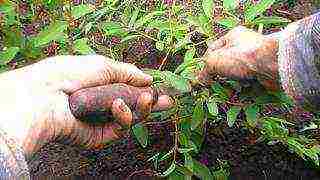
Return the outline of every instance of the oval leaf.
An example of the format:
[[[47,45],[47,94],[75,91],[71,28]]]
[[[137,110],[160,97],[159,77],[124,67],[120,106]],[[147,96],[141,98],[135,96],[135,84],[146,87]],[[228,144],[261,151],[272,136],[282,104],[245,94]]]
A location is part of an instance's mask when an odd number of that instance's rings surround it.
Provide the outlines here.
[[[67,28],[67,22],[63,21],[58,21],[53,23],[48,27],[48,28],[40,32],[33,40],[34,45],[35,47],[39,47],[49,43],[49,42],[53,41],[57,41],[62,40],[65,36],[65,34],[63,33]]]
[[[202,124],[205,118],[205,112],[204,114],[203,104],[200,102],[198,102],[195,107],[193,111],[191,126],[191,130],[195,130],[200,124]]]
[[[273,24],[280,24],[292,22],[289,19],[281,17],[273,16],[269,17],[259,17],[254,20],[253,23],[257,25],[262,24],[266,25]]]
[[[197,161],[193,159],[193,171],[194,175],[201,179],[202,180],[213,180],[213,177],[209,169],[204,165]]]
[[[217,116],[219,112],[218,111],[218,106],[216,102],[212,99],[210,99],[207,103],[208,112],[212,115],[215,116]]]
[[[195,47],[191,47],[190,50],[189,48],[185,54],[184,59],[184,63],[187,63],[193,60],[194,54],[195,56],[196,51]]]
[[[229,29],[231,29],[235,27],[239,22],[237,19],[230,17],[226,18],[224,18],[219,20],[217,23],[228,28]]]
[[[74,42],[74,47],[75,51],[82,55],[93,54],[96,52],[88,45],[88,39],[86,38],[81,38],[83,39],[79,39]]]
[[[214,4],[214,0],[203,0],[202,3],[202,7],[206,16],[210,19],[212,18],[213,14]]]
[[[133,133],[136,138],[142,147],[145,148],[147,146],[148,142],[148,132],[147,128],[145,128],[142,124],[138,123],[140,124],[135,124],[137,125],[132,126]]]
[[[235,0],[223,0],[223,8],[229,11],[235,10],[237,8],[239,1]]]
[[[177,90],[182,93],[186,93],[191,91],[191,86],[189,82],[185,79],[184,78],[173,73],[169,71],[162,72],[163,78],[165,81],[167,83],[173,88]]]
[[[257,122],[258,114],[259,110],[259,106],[255,105],[252,105],[248,106],[245,110],[245,111],[247,122],[248,122],[250,126],[255,127]]]
[[[118,36],[122,37],[127,35],[128,34],[126,30],[123,28],[122,28],[121,24],[120,24],[116,22],[107,22],[103,24],[102,23],[102,28],[106,34],[106,35],[111,36]]]
[[[82,5],[74,6],[72,7],[71,14],[74,18],[74,19],[78,19],[94,11],[94,6],[89,4],[80,4]]]
[[[20,48],[18,47],[11,47],[4,50],[5,51],[0,52],[0,65],[3,65],[11,61],[16,55],[19,52]]]
[[[265,11],[274,3],[275,3],[276,0],[261,0],[258,4],[249,6],[250,7],[246,9],[244,14],[245,18],[245,21],[248,22],[252,22],[255,17],[256,17]]]
[[[232,127],[233,126],[236,119],[241,109],[241,108],[237,106],[234,106],[230,108],[227,113],[227,122],[229,127]]]
[[[136,21],[135,26],[135,28],[138,28],[146,24],[150,21],[155,17],[164,15],[165,11],[154,11],[148,14]]]

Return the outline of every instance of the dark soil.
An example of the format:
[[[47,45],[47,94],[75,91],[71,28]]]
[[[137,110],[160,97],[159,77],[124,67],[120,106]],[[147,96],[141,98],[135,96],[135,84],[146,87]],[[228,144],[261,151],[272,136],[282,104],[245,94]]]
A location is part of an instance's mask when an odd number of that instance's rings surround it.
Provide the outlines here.
[[[149,128],[152,135],[150,142],[152,142],[147,149],[142,149],[131,135],[122,139],[108,147],[98,150],[86,150],[79,147],[71,146],[58,142],[53,142],[49,143],[38,152],[34,156],[29,162],[30,170],[33,177],[44,176],[72,176],[76,179],[83,178],[86,176],[104,176],[104,179],[155,179],[152,164],[146,161],[156,152],[164,151],[170,148],[172,144],[172,138],[169,132],[172,129],[169,124],[162,126],[153,126]],[[255,137],[239,125],[233,128],[229,128],[225,125],[216,128],[214,124],[207,124],[206,138],[201,152],[197,158],[200,162],[209,166],[215,166],[219,160],[226,160],[231,167],[231,174],[230,179],[239,180],[256,180],[260,179],[269,180],[320,180],[320,169],[317,169],[309,163],[294,154],[288,152],[287,147],[280,145],[268,145],[264,142],[255,142]],[[295,7],[288,7],[288,2],[275,8],[281,10],[276,13],[293,20],[296,20],[313,13],[316,9],[313,5],[314,0],[300,0]],[[151,48],[151,50],[140,49],[136,46],[129,46],[124,57],[125,61],[132,62],[134,57],[146,56],[147,59],[151,59],[150,65],[155,63],[159,65],[159,53],[152,51],[152,45],[147,42],[138,42],[143,44],[141,46]],[[215,27],[215,31],[221,36],[228,31],[220,27]],[[270,28],[266,33],[280,30]],[[199,47],[200,51],[199,54],[203,53],[203,47]],[[197,37],[194,41],[200,41],[201,37]],[[317,136],[320,137],[319,130]]]

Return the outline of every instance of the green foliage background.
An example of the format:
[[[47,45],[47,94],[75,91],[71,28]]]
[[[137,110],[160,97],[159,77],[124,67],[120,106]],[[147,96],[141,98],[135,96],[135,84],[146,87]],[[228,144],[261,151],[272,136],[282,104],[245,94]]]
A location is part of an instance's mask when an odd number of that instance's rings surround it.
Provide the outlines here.
[[[203,179],[226,179],[228,175],[228,165],[225,161],[218,165],[215,170],[200,163],[193,158],[200,150],[204,139],[206,123],[226,124],[230,127],[249,129],[254,135],[258,135],[262,141],[271,144],[283,144],[303,158],[319,167],[319,160],[320,148],[318,142],[300,133],[320,127],[316,113],[310,125],[292,133],[288,130],[295,126],[295,121],[284,116],[271,114],[267,116],[263,113],[270,106],[289,112],[294,106],[289,98],[282,92],[268,92],[258,85],[248,85],[222,77],[209,87],[203,87],[199,89],[192,89],[191,84],[196,83],[195,73],[199,71],[204,66],[202,58],[201,47],[219,36],[214,30],[216,26],[226,29],[231,29],[239,24],[262,31],[271,27],[283,27],[291,21],[283,17],[269,16],[265,12],[269,7],[279,2],[275,0],[262,0],[255,4],[248,0],[244,2],[243,17],[239,16],[239,6],[232,0],[214,1],[210,0],[190,1],[190,5],[168,0],[164,1],[158,0],[145,2],[132,0],[114,0],[94,1],[90,3],[55,0],[21,2],[13,1],[0,1],[1,50],[0,55],[0,71],[2,72],[29,64],[49,56],[70,54],[74,55],[101,54],[120,61],[124,59],[123,51],[128,50],[130,45],[138,41],[150,41],[151,45],[142,44],[140,48],[147,49],[151,46],[162,56],[161,60],[155,68],[146,71],[154,76],[155,85],[165,84],[182,93],[175,98],[175,107],[169,111],[151,114],[150,121],[161,123],[169,121],[174,124],[175,130],[172,134],[174,145],[169,152],[156,152],[149,160],[154,162],[155,170],[159,170],[158,166],[161,161],[165,161],[167,166],[165,171],[158,172],[158,176],[166,176],[170,179],[190,179],[193,175]],[[147,148],[150,143],[148,139],[148,131],[145,125],[146,121],[132,126],[132,132],[143,149]],[[222,5],[223,16],[215,17],[214,12],[218,4]],[[145,56],[137,58],[133,63],[142,65],[149,60]],[[182,62],[171,62],[177,54],[183,54]],[[200,42],[195,42],[191,39],[196,33],[202,37]],[[238,120],[242,120],[243,127],[234,127]],[[173,64],[174,68],[169,68],[168,64]],[[234,100],[235,93],[239,99]],[[245,118],[240,119],[242,113]]]

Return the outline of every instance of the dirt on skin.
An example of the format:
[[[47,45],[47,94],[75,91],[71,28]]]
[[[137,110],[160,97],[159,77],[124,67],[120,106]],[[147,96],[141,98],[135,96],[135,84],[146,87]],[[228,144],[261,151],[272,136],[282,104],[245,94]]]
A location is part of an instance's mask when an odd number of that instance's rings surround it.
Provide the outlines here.
[[[114,143],[107,147],[97,150],[87,150],[76,146],[66,145],[60,142],[50,142],[38,151],[28,162],[33,179],[44,179],[50,176],[68,176],[71,178],[55,178],[58,179],[80,179],[89,176],[104,176],[100,179],[155,179],[152,164],[146,160],[156,152],[169,150],[172,145],[172,138],[170,134],[172,128],[171,124],[150,126],[149,129],[151,136],[149,148],[145,149],[141,148],[132,136],[126,137]],[[218,127],[214,124],[208,123],[205,138],[201,152],[196,158],[202,163],[209,166],[215,166],[219,160],[227,160],[230,166],[231,173],[230,180],[254,180],[258,179],[273,180],[281,180],[285,179],[296,180],[320,180],[320,170],[316,168],[296,155],[289,152],[285,146],[277,145],[268,145],[264,142],[257,143],[252,135],[238,124],[233,128],[228,128],[226,124]],[[315,12],[319,6],[315,7],[315,1],[309,0],[302,0],[297,2],[296,6],[289,8],[288,3],[284,3],[276,7],[278,15],[294,20],[302,18]],[[224,35],[228,30],[216,25],[215,30],[219,36]],[[279,31],[279,28],[270,29],[264,33]],[[201,41],[202,37],[195,37],[196,41]],[[320,133],[318,130],[315,135],[320,137]],[[200,51],[206,49],[199,47]]]

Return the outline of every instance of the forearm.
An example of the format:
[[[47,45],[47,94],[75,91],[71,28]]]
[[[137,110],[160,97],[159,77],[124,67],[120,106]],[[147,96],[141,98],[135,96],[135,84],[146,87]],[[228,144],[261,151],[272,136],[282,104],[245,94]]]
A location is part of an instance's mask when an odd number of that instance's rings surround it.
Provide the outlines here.
[[[318,110],[320,106],[320,90],[319,92],[320,84],[319,62],[320,42],[320,12],[304,19],[291,24],[279,34],[278,39],[279,44],[278,57],[279,74],[281,85],[285,92],[295,100],[300,105],[310,110]]]

